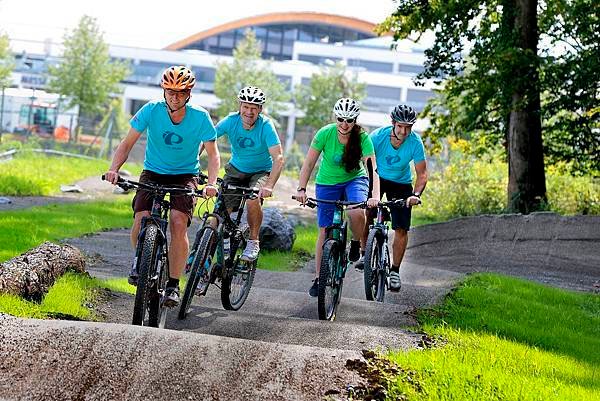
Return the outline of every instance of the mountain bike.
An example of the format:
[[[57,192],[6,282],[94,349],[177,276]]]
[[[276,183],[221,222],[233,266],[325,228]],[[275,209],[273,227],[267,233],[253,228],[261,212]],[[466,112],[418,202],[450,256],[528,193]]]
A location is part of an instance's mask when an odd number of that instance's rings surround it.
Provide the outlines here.
[[[239,310],[247,299],[255,275],[257,260],[250,262],[241,260],[241,255],[246,246],[249,234],[249,227],[241,225],[242,214],[247,200],[257,198],[259,189],[242,187],[226,184],[220,177],[217,182],[219,186],[219,193],[212,213],[206,211],[202,218],[202,223],[196,234],[194,242],[190,252],[189,274],[178,315],[178,319],[185,319],[190,310],[191,302],[194,295],[204,296],[207,292],[209,285],[220,280],[221,302],[225,310]],[[224,198],[226,189],[235,190],[240,198],[236,217],[232,219],[225,205]],[[206,176],[200,174],[200,181],[205,182]]]
[[[343,282],[349,263],[347,251],[347,233],[348,229],[345,217],[345,209],[366,208],[366,202],[333,201],[314,198],[309,197],[305,205],[312,208],[317,207],[319,203],[335,205],[333,221],[331,225],[326,228],[326,234],[322,249],[323,249],[320,265],[318,288],[318,315],[320,320],[334,320],[341,297]],[[292,199],[297,199],[293,195]]]
[[[377,216],[374,224],[370,225],[365,249],[363,274],[366,299],[370,301],[384,302],[385,293],[391,264],[388,243],[388,236],[389,224],[385,216],[389,214],[390,207],[404,207],[406,203],[404,199],[397,199],[386,202],[379,202],[377,209]]]
[[[177,195],[202,196],[201,191],[185,187],[168,187],[156,184],[136,182],[120,178],[116,184],[124,190],[142,188],[150,192],[153,198],[151,214],[142,218],[135,256],[136,267],[138,274],[138,279],[135,297],[132,324],[136,325],[165,328],[168,308],[163,303],[169,273],[168,244],[167,236],[168,218],[171,207],[169,201],[165,200],[166,194]],[[103,181],[106,176],[102,175]]]

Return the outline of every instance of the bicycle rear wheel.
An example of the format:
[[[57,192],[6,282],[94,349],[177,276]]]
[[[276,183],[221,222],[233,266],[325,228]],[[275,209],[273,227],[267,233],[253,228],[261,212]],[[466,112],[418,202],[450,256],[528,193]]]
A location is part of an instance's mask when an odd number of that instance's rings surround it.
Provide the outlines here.
[[[384,265],[383,243],[384,241],[383,236],[378,229],[371,229],[368,236],[364,259],[364,269],[363,274],[366,299],[370,301],[376,300],[383,303],[385,291],[386,270]]]
[[[243,235],[240,235],[238,241],[232,241],[230,250],[232,263],[231,268],[226,268],[223,276],[221,288],[221,301],[224,308],[228,310],[239,310],[245,302],[249,294],[252,285],[256,270],[257,260],[250,262],[240,260],[242,253],[246,246],[249,231],[245,230]]]
[[[318,315],[320,320],[327,320],[334,321],[341,292],[341,280],[339,283],[336,273],[340,259],[340,251],[338,242],[331,239],[326,241],[323,247],[323,252],[320,265],[318,292]]]
[[[205,268],[205,263],[212,250],[214,244],[214,240],[216,235],[213,229],[204,227],[199,240],[190,272],[185,289],[178,315],[179,320],[185,319],[190,309],[192,300],[197,288],[200,293],[204,294],[210,282],[210,278],[208,272]]]
[[[158,228],[155,224],[149,223],[145,228],[144,236],[139,246],[143,247],[137,268],[139,274],[134,304],[134,309],[132,321],[133,325],[150,326],[152,323],[157,324],[157,309],[159,301],[155,285],[152,281],[154,275],[157,267],[158,239]]]

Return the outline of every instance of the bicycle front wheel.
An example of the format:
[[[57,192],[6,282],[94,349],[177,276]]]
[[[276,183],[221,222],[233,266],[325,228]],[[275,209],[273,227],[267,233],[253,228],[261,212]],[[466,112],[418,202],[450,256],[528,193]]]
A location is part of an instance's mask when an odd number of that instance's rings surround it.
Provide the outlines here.
[[[134,304],[134,309],[132,321],[133,325],[150,326],[152,322],[156,326],[157,311],[151,312],[151,309],[155,309],[158,304],[156,299],[158,296],[155,285],[152,280],[157,267],[158,255],[158,227],[154,224],[148,224],[145,229],[145,234],[138,246],[142,248],[137,268],[139,274]]]
[[[337,308],[341,294],[341,278],[338,278],[336,273],[340,262],[340,251],[338,242],[330,239],[326,241],[323,247],[323,252],[320,265],[318,292],[318,315],[320,320],[329,320],[331,321],[335,320]]]
[[[384,265],[385,261],[383,253],[383,236],[378,229],[371,229],[368,236],[364,259],[364,284],[366,299],[370,301],[375,300],[382,303],[384,299],[385,290],[386,270]]]
[[[232,265],[230,269],[226,268],[223,276],[221,290],[221,299],[223,307],[227,310],[232,310],[236,311],[240,309],[245,302],[249,294],[252,285],[256,270],[257,260],[250,262],[240,260],[246,245],[249,232],[245,230],[244,234],[240,236],[240,241],[232,241],[231,254]]]
[[[200,237],[199,242],[195,251],[195,255],[185,288],[178,316],[180,320],[185,319],[190,310],[191,302],[196,291],[200,293],[204,294],[210,282],[207,269],[205,269],[205,264],[207,259],[211,253],[216,235],[213,229],[204,227]]]

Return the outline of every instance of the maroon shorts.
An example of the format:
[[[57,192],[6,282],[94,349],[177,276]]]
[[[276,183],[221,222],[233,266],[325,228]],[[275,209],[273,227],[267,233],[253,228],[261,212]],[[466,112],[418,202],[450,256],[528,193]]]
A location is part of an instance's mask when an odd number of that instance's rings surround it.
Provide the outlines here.
[[[168,175],[160,174],[147,170],[143,170],[140,176],[139,182],[144,183],[152,183],[169,186],[179,186],[197,189],[198,185],[198,179],[196,175],[192,174]],[[172,209],[185,213],[188,217],[188,227],[191,222],[196,202],[196,198],[191,196],[183,195],[170,195],[170,204]],[[146,190],[142,189],[138,189],[132,201],[132,207],[135,213],[152,210],[152,194]]]

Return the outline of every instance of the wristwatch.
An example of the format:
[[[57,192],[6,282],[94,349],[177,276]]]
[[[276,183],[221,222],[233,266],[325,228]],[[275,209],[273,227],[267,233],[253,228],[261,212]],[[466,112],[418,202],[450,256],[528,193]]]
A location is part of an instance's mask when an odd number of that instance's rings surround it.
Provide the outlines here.
[[[302,187],[298,187],[297,190],[297,192],[304,191],[302,192],[306,192],[306,188]]]
[[[421,195],[419,192],[414,192],[413,195],[414,196],[418,197],[419,199]]]

